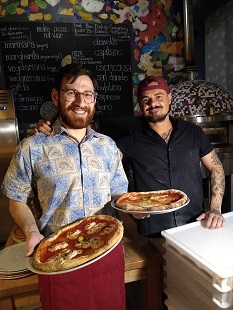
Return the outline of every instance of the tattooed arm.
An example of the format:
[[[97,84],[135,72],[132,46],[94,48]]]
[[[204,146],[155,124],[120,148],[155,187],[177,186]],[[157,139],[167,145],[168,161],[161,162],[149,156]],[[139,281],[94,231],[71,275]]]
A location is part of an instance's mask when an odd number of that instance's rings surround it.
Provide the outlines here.
[[[225,220],[221,214],[221,208],[225,187],[225,176],[222,164],[219,158],[214,150],[205,156],[200,159],[204,165],[208,170],[210,174],[211,192],[210,210],[204,214],[200,215],[197,220],[207,219],[206,228],[212,229],[222,227],[225,225]]]

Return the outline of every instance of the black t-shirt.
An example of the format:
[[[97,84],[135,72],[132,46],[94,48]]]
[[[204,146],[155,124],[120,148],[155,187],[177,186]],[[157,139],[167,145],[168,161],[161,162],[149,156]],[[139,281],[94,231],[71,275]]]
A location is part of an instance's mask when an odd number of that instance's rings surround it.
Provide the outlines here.
[[[170,119],[173,125],[173,130],[168,144],[154,131],[145,124],[139,128],[131,131],[128,135],[118,140],[117,144],[124,155],[123,162],[129,164],[133,171],[135,191],[148,191],[168,189],[172,188],[184,191],[190,199],[190,203],[185,207],[173,212],[158,215],[154,215],[149,218],[137,221],[139,233],[145,236],[152,237],[160,236],[162,230],[178,226],[195,221],[197,216],[203,212],[203,182],[200,165],[200,159],[212,151],[213,147],[202,129],[198,125],[181,120]]]

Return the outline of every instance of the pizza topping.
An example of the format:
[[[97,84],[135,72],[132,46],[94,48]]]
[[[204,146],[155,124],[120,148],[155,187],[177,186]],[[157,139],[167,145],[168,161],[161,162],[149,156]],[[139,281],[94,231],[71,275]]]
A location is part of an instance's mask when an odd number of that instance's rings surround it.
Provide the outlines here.
[[[189,200],[186,194],[179,190],[172,189],[168,190],[164,190],[148,192],[129,192],[125,194],[118,198],[115,202],[116,206],[124,210],[141,212],[148,211],[156,211],[163,210],[172,209],[176,208],[180,206],[184,206]]]
[[[72,232],[67,232],[66,238],[67,237],[69,239],[76,239],[79,235],[81,232],[80,230],[76,230]]]
[[[99,248],[104,244],[104,240],[100,237],[96,236],[97,237],[94,237],[90,239],[91,245],[92,248],[95,249]]]
[[[95,227],[96,223],[97,222],[91,222],[85,226],[85,230],[88,230],[93,228],[94,225]]]
[[[108,250],[122,238],[123,234],[123,227],[121,222],[111,216],[103,215],[99,215],[86,218],[63,227],[57,232],[50,237],[42,240],[35,252],[32,263],[34,267],[42,271],[51,272],[69,269],[80,265],[99,256]]]
[[[74,251],[69,252],[67,256],[66,255],[66,259],[70,259],[69,260],[75,257],[76,255],[77,257],[78,251],[76,250],[72,250]],[[82,252],[81,249],[80,251]]]
[[[156,195],[151,195],[151,193],[147,193],[145,192],[141,194],[139,193],[128,193],[131,195],[129,195],[120,201],[122,202],[133,201],[133,203],[138,203],[142,201],[145,202],[152,201],[160,203],[161,205],[165,202],[169,200],[169,202],[171,202],[179,200],[179,199],[183,196],[178,193],[173,193],[169,192],[169,194],[167,193],[159,193]]]
[[[87,230],[87,234],[93,234],[93,233],[101,231],[101,230],[105,225],[106,227],[106,223],[98,223],[98,224],[95,222],[93,222],[91,223],[87,225],[86,225],[85,229]]]
[[[96,236],[97,237],[93,237],[88,240],[84,240],[81,244],[81,247],[86,249],[90,247],[94,249],[98,248],[104,244],[104,240],[100,237]]]
[[[49,253],[50,252],[53,252],[58,250],[61,249],[65,249],[68,245],[68,243],[66,242],[63,242],[56,244],[48,248]]]
[[[80,243],[83,242],[84,239],[83,236],[79,236],[78,240]]]
[[[46,264],[47,263],[51,262],[55,260],[57,261],[59,260],[61,262],[65,259],[66,255],[71,251],[68,249],[63,249],[61,252],[53,256],[52,256],[45,260]]]
[[[116,226],[115,224],[110,224],[112,225],[108,225],[101,233],[100,231],[100,236],[102,236],[106,234],[110,234],[113,230],[114,232],[114,230]]]

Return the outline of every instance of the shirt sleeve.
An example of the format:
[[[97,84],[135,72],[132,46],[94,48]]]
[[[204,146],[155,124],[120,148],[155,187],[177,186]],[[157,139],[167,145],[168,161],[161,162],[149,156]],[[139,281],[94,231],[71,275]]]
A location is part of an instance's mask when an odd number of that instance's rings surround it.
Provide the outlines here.
[[[116,147],[115,146],[112,160],[112,172],[110,185],[111,187],[111,195],[118,194],[122,194],[127,192],[128,190],[128,180],[125,173],[121,160],[120,152],[118,148]]]
[[[27,202],[28,197],[31,197],[33,192],[31,184],[32,184],[32,176],[31,167],[23,151],[22,152],[21,144],[19,144],[11,161],[1,187],[4,195],[5,195],[10,199],[16,200],[22,202]]]
[[[131,134],[129,134],[121,138],[116,141],[117,146],[120,150],[123,156],[123,163],[130,163],[132,156],[132,155]]]
[[[203,157],[210,153],[214,148],[206,134],[204,133],[203,129],[199,127],[200,128],[201,136],[201,152],[200,156]]]

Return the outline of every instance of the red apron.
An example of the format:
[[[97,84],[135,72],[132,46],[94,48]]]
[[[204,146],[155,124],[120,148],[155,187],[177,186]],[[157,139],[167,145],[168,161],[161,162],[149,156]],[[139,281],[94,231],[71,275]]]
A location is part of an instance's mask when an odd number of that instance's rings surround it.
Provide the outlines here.
[[[55,275],[38,275],[40,297],[43,310],[105,310],[109,309],[114,310],[125,310],[125,295],[124,272],[124,258],[122,242],[120,242],[112,251],[94,263],[74,271]]]

